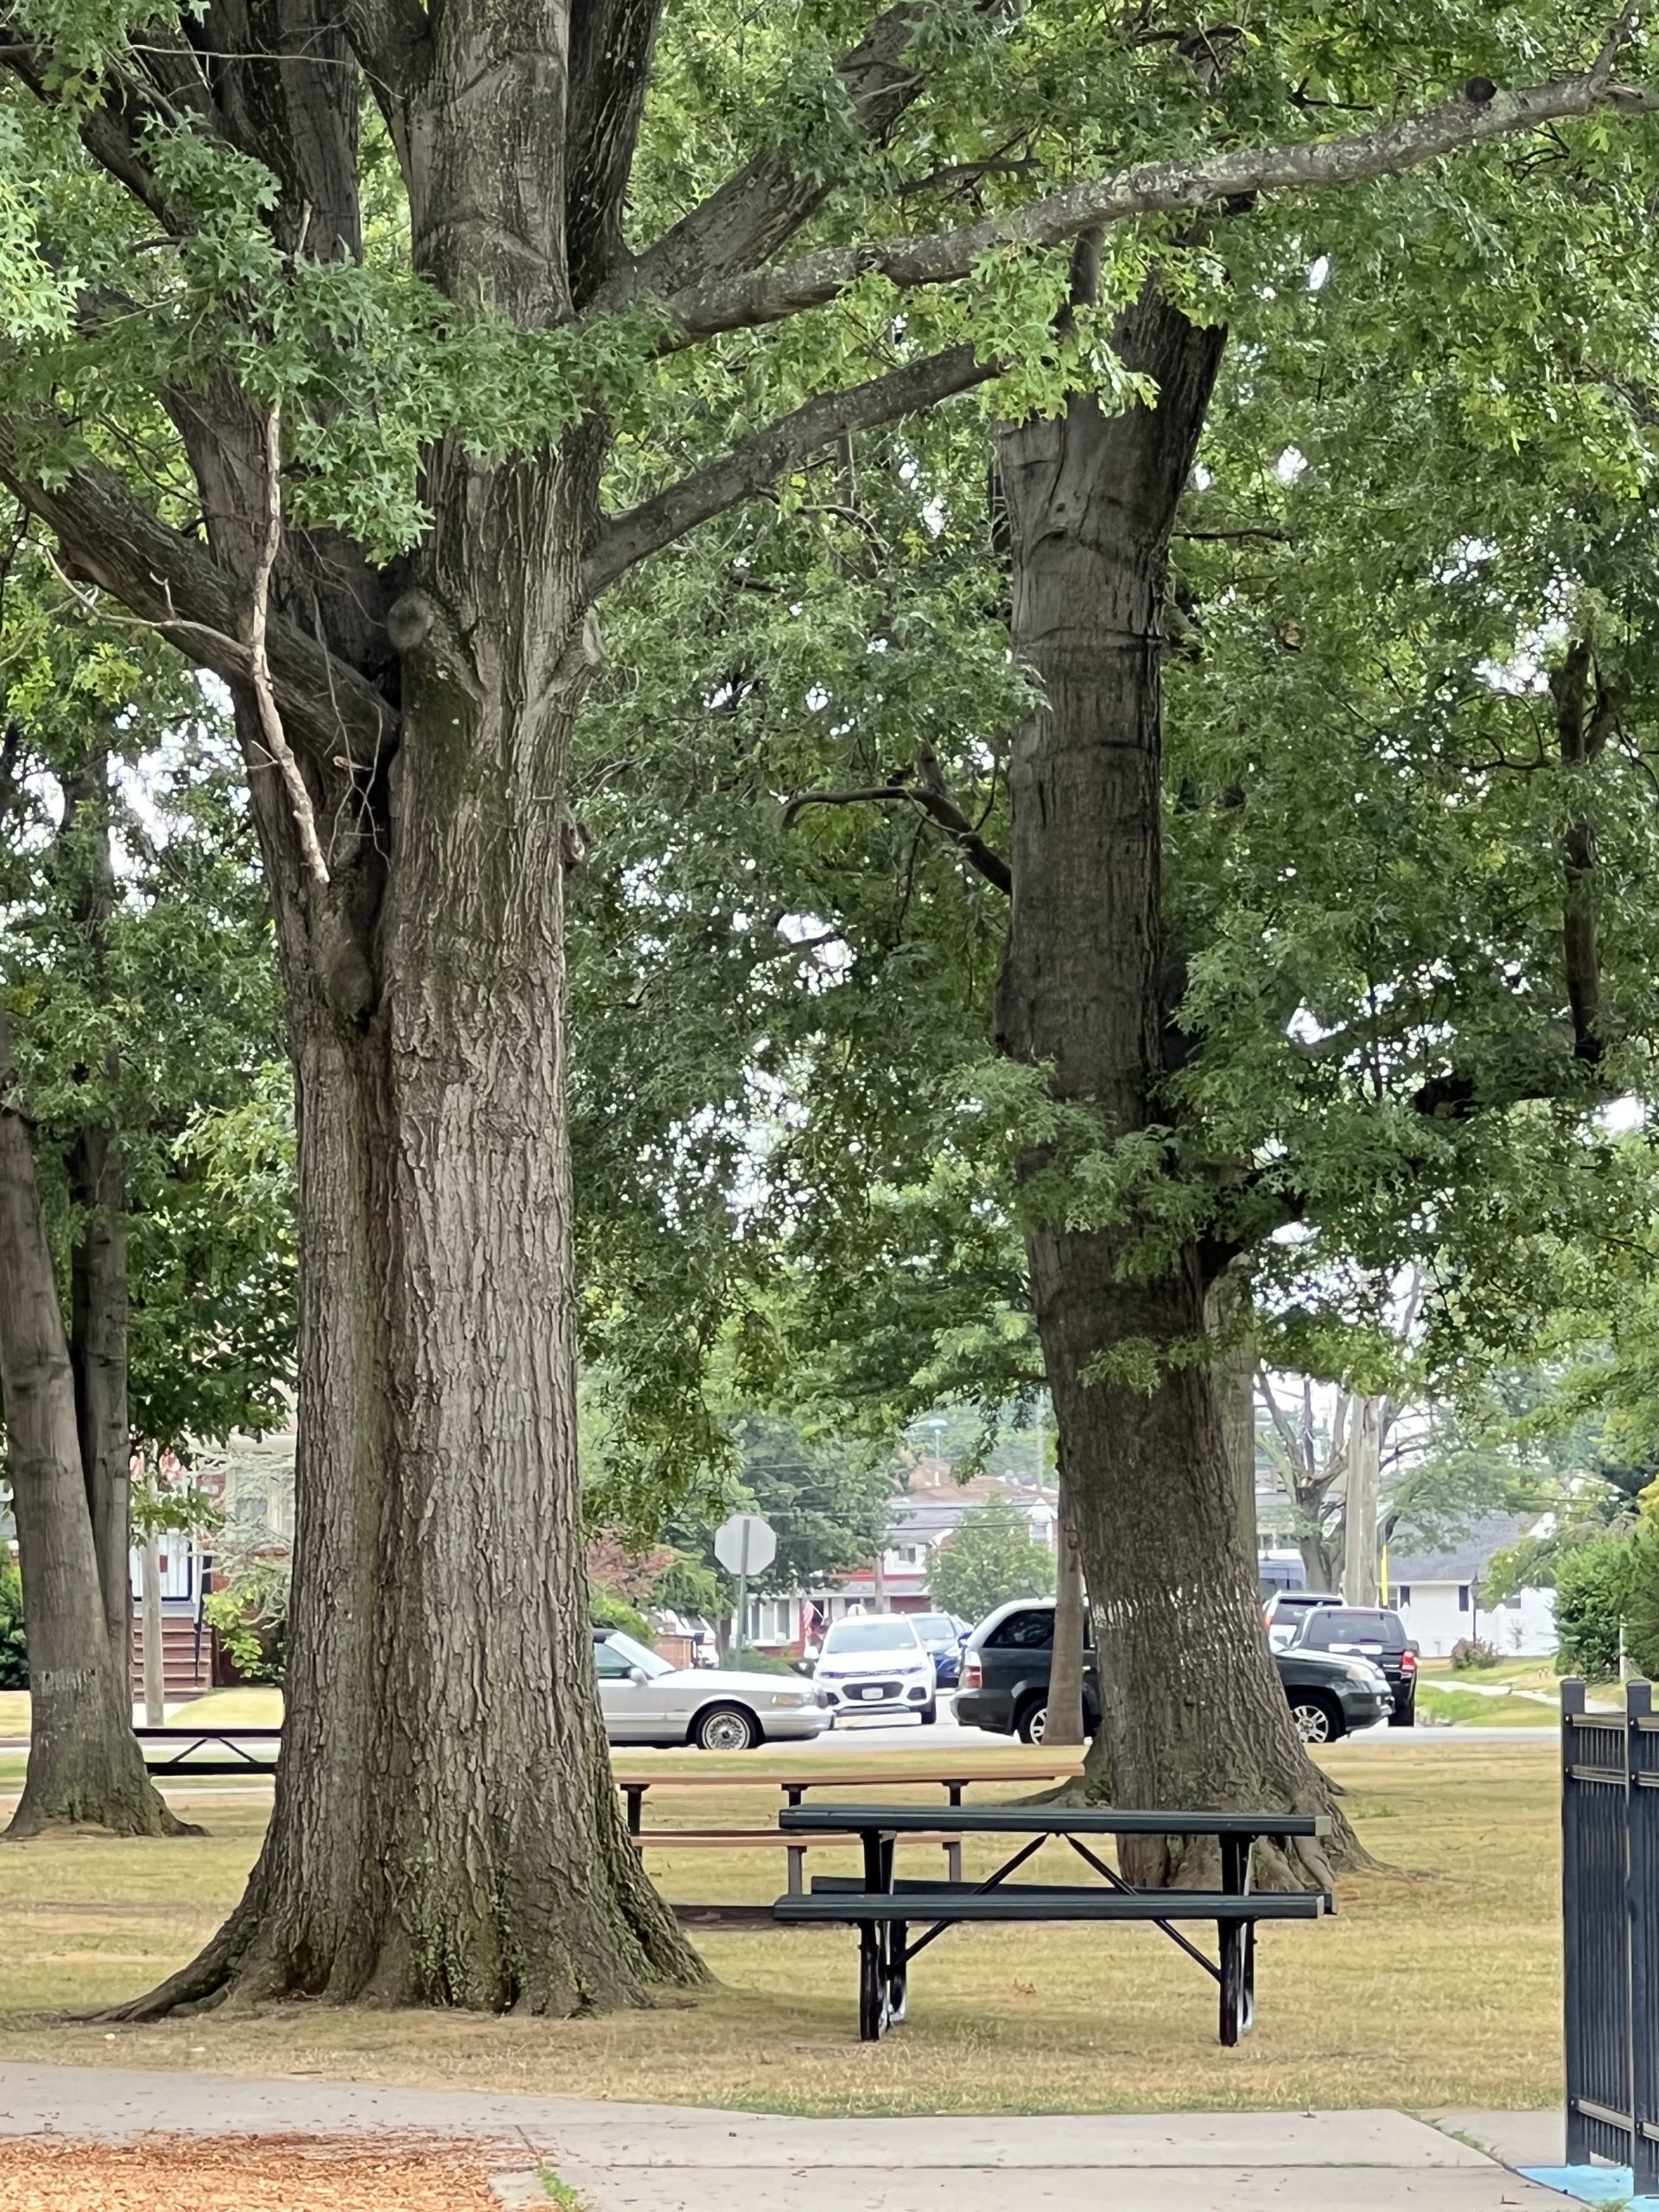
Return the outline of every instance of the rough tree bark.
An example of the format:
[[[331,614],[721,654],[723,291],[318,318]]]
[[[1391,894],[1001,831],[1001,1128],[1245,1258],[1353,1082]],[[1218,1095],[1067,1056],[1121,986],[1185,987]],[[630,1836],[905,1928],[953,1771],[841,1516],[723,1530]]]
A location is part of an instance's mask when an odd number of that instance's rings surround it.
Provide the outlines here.
[[[65,1169],[80,1222],[72,1252],[69,1345],[78,1435],[106,1625],[118,1668],[126,1674],[130,1669],[130,1443],[127,1385],[128,1278],[125,1223],[126,1193],[118,1135],[105,1121],[89,1116],[67,1147]],[[108,755],[98,750],[81,768],[63,779],[64,810],[60,842],[73,875],[73,907],[92,971],[101,985],[116,887],[110,839]]]
[[[1014,547],[1014,642],[1043,684],[1045,703],[1018,731],[1011,768],[1014,890],[998,1016],[1001,1046],[1018,1059],[1051,1065],[1056,1096],[1094,1108],[1111,1136],[1131,1135],[1160,1119],[1166,1056],[1180,1048],[1169,1021],[1172,963],[1160,918],[1160,652],[1169,540],[1223,351],[1224,332],[1193,326],[1153,285],[1122,321],[1116,340],[1127,365],[1155,378],[1159,404],[1108,416],[1089,398],[1004,435],[1000,465]],[[1245,1552],[1214,1366],[1197,1358],[1211,1294],[1232,1254],[1189,1243],[1150,1274],[1128,1262],[1134,1224],[1084,1232],[1040,1221],[1027,1234],[1033,1294],[1092,1610],[1104,1708],[1085,1777],[1090,1793],[1119,1803],[1336,1810],[1332,1793],[1296,1738],[1262,1632],[1254,1560]],[[1159,1379],[1149,1393],[1091,1370],[1103,1355],[1134,1342],[1157,1354]],[[1130,1853],[1143,1879],[1206,1879],[1198,1856],[1158,1840]]]
[[[30,1130],[19,1098],[7,1014],[0,1004],[0,1375],[30,1663],[31,1743],[24,1788],[6,1834],[17,1840],[56,1826],[99,1826],[129,1835],[177,1834],[190,1832],[173,1816],[149,1780],[132,1728],[128,1660],[111,1648],[100,1588],[77,1429],[73,1382],[57,1284],[41,1210]]]
[[[1084,1574],[1069,1485],[1063,1458],[1058,1465],[1056,1595],[1054,1636],[1044,1738],[1045,1745],[1066,1746],[1082,1745],[1085,1739],[1084,1700],[1085,1597]]]

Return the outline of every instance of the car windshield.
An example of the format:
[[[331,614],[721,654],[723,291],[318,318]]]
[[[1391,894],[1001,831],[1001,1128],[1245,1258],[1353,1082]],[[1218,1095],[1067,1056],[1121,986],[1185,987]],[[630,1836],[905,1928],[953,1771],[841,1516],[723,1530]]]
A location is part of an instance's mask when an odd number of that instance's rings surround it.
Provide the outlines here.
[[[621,1653],[630,1663],[653,1679],[675,1670],[669,1662],[622,1631],[613,1631],[603,1639],[609,1648]]]
[[[913,1624],[906,1618],[891,1617],[863,1617],[838,1623],[830,1628],[823,1645],[825,1656],[916,1648],[918,1642]]]
[[[911,1616],[912,1624],[918,1635],[925,1640],[929,1638],[955,1640],[957,1632],[956,1623],[950,1616],[943,1615]]]

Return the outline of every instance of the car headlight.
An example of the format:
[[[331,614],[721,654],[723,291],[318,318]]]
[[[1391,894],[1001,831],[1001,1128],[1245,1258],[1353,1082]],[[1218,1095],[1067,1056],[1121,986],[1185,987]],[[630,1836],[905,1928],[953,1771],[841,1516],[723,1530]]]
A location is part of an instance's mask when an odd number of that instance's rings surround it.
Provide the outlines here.
[[[772,1706],[779,1707],[800,1707],[817,1701],[804,1692],[780,1692],[772,1694],[770,1700]]]
[[[1382,1681],[1386,1687],[1386,1679],[1365,1662],[1355,1662],[1348,1664],[1344,1669],[1349,1679],[1368,1688],[1374,1688]]]

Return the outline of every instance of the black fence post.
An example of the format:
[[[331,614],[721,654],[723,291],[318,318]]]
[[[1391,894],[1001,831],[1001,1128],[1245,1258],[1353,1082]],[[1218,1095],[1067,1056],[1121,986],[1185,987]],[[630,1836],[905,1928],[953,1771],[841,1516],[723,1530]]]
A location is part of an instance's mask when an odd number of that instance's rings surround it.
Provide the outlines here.
[[[1579,1842],[1579,1812],[1573,1782],[1575,1724],[1586,1710],[1586,1688],[1583,1680],[1567,1679],[1560,1688],[1560,1728],[1564,2037],[1566,2109],[1566,2158],[1568,2165],[1586,2164],[1591,2156],[1586,2116],[1583,2112],[1585,2042],[1580,2014],[1583,1996],[1579,1910],[1582,1882]]]
[[[1644,1870],[1650,1866],[1655,1841],[1646,1832],[1646,1821],[1659,1818],[1659,1804],[1632,1777],[1653,1757],[1659,1786],[1659,1750],[1646,1685],[1619,1711],[1588,1712],[1583,1682],[1563,1683],[1561,1758],[1563,1852],[1564,2014],[1568,2162],[1580,2165],[1594,2158],[1646,2172],[1653,2155],[1652,2113],[1658,2101],[1650,2000],[1659,1983],[1659,1897],[1647,1872],[1632,1874],[1633,1827]]]
[[[1628,1862],[1626,1900],[1630,1936],[1630,2097],[1633,2190],[1637,2196],[1650,2196],[1659,2190],[1659,2025],[1654,2016],[1659,1996],[1659,1721],[1652,1711],[1652,1684],[1643,1681],[1629,1683],[1626,1691],[1626,1744]]]

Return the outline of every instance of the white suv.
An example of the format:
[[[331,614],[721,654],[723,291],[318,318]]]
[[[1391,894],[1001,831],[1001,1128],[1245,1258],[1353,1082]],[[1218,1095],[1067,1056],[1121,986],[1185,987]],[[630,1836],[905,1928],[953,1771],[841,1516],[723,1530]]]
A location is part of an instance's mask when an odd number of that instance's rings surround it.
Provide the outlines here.
[[[836,1622],[827,1630],[814,1677],[822,1696],[836,1714],[915,1713],[925,1726],[937,1719],[937,1679],[934,1663],[909,1619],[902,1614],[856,1616]]]

